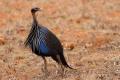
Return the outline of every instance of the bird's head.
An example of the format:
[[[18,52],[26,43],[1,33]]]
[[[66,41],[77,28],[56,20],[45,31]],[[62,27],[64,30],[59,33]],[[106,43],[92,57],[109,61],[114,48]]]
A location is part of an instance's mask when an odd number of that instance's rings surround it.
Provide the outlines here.
[[[31,13],[34,13],[38,11],[41,11],[41,9],[36,7],[31,9]]]

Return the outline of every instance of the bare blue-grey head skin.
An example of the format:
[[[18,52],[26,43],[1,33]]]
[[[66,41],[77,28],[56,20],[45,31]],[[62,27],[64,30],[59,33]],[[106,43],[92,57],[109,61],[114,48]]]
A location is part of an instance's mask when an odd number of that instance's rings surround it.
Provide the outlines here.
[[[38,24],[35,13],[37,13],[35,12],[42,10],[39,8],[32,8],[31,11],[33,18],[33,22],[32,27],[28,36],[25,42],[25,45],[30,47],[32,50],[32,52],[39,56],[41,56],[44,60],[44,65],[45,63],[44,70],[45,68],[45,73],[47,73],[47,65],[45,57],[50,57],[54,60],[59,64],[61,65],[62,71],[64,67],[72,69],[74,69],[70,67],[67,63],[64,56],[63,51],[63,45],[62,47],[61,43],[57,37],[49,30],[45,27],[41,25]]]
[[[41,11],[41,9],[36,7],[31,9],[31,13],[34,13],[38,11]]]

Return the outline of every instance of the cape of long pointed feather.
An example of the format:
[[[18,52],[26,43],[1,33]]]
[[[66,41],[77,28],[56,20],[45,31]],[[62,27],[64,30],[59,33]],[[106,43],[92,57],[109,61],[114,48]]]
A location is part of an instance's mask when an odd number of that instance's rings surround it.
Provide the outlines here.
[[[34,25],[33,25],[29,35],[25,43],[25,44],[30,46],[31,47],[33,52],[36,52],[36,49],[41,55],[41,53],[46,54],[52,52],[54,52],[54,50],[61,53],[63,50],[61,45],[59,41],[55,35],[46,28],[41,26],[40,27],[37,25],[38,26]],[[50,53],[53,54],[55,53]]]

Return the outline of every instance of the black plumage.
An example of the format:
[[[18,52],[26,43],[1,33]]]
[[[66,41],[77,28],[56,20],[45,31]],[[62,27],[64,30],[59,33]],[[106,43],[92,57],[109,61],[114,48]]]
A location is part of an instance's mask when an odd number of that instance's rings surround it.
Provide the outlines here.
[[[33,53],[37,54],[37,55],[42,57],[44,59],[45,67],[44,66],[45,70],[47,70],[47,66],[45,65],[47,65],[45,57],[52,57],[54,61],[55,60],[58,64],[60,64],[62,68],[64,67],[62,66],[67,67],[72,69],[67,63],[64,56],[63,51],[63,47],[60,42],[58,38],[49,30],[45,27],[39,24],[38,24],[35,13],[41,9],[37,8],[32,8],[31,11],[33,18],[33,22],[32,27],[28,36],[25,42],[25,45],[30,47],[31,48]]]

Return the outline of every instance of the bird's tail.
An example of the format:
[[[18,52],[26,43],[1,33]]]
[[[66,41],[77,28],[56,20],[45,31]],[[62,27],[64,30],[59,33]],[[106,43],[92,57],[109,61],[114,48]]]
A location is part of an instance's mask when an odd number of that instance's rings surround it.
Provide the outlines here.
[[[66,67],[70,68],[71,69],[75,69],[71,67],[70,67],[66,61],[64,55],[62,53],[60,56],[60,59],[63,65]]]

